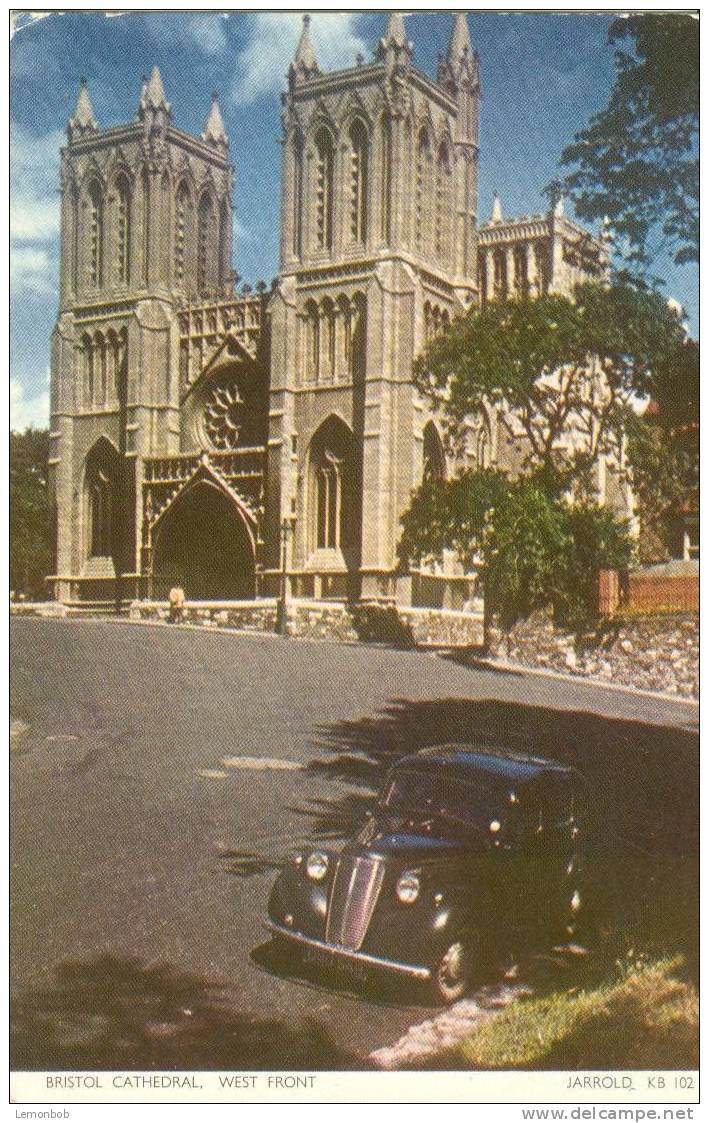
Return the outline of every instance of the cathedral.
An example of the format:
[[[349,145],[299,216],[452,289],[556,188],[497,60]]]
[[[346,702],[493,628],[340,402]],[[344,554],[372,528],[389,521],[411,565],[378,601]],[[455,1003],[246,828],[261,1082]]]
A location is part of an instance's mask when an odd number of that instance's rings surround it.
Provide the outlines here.
[[[514,294],[565,293],[603,266],[605,245],[557,209],[545,214],[506,220],[497,198],[489,221],[478,222],[480,75],[465,15],[453,16],[449,49],[434,80],[416,68],[402,16],[393,12],[372,59],[335,72],[321,72],[307,17],[284,84],[279,274],[271,286],[235,289],[232,261],[233,157],[216,95],[198,138],[178,129],[157,68],[143,81],[133,122],[100,129],[83,82],[61,154],[61,252],[60,307],[52,344],[50,479],[55,524],[56,569],[49,581],[57,599],[66,603],[162,598],[173,585],[182,585],[189,600],[247,600],[275,595],[284,572],[291,596],[319,600],[377,600],[458,609],[473,595],[473,580],[454,560],[402,575],[396,564],[401,515],[423,477],[455,471],[436,417],[412,385],[412,364],[428,340],[473,306]],[[470,419],[463,463],[517,469],[525,455],[515,419],[495,408]],[[599,490],[604,494],[612,475],[599,463]]]

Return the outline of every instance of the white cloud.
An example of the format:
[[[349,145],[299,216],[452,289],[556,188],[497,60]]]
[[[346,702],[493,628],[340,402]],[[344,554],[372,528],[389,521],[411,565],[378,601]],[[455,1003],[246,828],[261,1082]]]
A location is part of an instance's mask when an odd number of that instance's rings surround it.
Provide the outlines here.
[[[59,200],[46,197],[38,198],[12,193],[10,211],[10,229],[11,237],[14,242],[42,242],[55,238],[59,234],[60,216]]]
[[[202,53],[211,56],[219,54],[227,48],[228,44],[225,28],[226,14],[214,13],[183,15],[174,15],[165,13],[146,17],[145,24],[151,37],[162,46],[182,47],[193,46]]]
[[[10,384],[10,428],[17,432],[23,431],[30,426],[37,428],[46,428],[49,423],[50,405],[49,390],[46,389],[31,397],[27,397],[24,389],[17,379],[11,377]]]
[[[47,250],[38,247],[55,245],[59,233],[60,211],[58,192],[59,148],[63,141],[63,134],[57,130],[35,137],[20,126],[11,122],[10,165],[11,197],[10,209],[11,257],[11,279],[14,289],[50,294],[53,290],[51,274],[52,268]]]
[[[10,279],[13,295],[23,292],[30,292],[41,295],[51,295],[55,293],[56,289],[55,267],[47,251],[42,249],[12,245],[10,252]]]
[[[250,18],[250,35],[246,46],[238,56],[235,64],[237,76],[232,92],[233,99],[238,103],[249,104],[261,96],[275,93],[283,89],[288,68],[293,59],[302,28],[302,15],[294,12],[280,13],[260,13]],[[356,55],[367,51],[366,44],[356,32],[363,13],[314,13],[312,17],[311,36],[318,64],[325,71],[353,65]]]

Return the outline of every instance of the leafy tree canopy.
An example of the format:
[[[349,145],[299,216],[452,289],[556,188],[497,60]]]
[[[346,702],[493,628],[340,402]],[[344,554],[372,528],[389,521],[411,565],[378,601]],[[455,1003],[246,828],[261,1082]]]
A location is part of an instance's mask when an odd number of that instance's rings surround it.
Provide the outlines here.
[[[450,329],[432,341],[414,366],[414,377],[420,391],[434,402],[445,420],[452,440],[463,441],[468,419],[484,407],[501,405],[526,439],[528,448],[523,469],[543,480],[544,486],[560,492],[579,479],[600,451],[607,450],[619,441],[633,401],[652,390],[653,370],[670,364],[670,355],[682,345],[684,337],[680,320],[658,293],[616,280],[606,286],[590,283],[577,287],[574,301],[557,294],[536,299],[493,302],[454,321]],[[563,445],[571,424],[583,438],[572,448]]]
[[[613,20],[608,34],[612,44],[632,40],[631,52],[620,48],[615,53],[616,77],[608,104],[562,153],[561,163],[574,169],[557,186],[570,195],[581,218],[592,220],[608,216],[617,235],[628,244],[627,260],[644,270],[661,251],[671,251],[677,264],[698,260],[699,234],[698,204],[699,198],[698,126],[699,114],[699,23],[692,15],[676,12],[638,14]]]
[[[47,483],[48,431],[29,428],[24,433],[10,432],[10,584],[15,593],[42,599],[47,595],[44,579],[52,570],[52,551]]]

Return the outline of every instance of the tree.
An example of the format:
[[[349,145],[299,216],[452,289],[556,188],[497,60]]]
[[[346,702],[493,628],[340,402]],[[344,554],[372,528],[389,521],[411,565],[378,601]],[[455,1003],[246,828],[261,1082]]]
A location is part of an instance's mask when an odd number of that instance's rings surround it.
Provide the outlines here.
[[[45,577],[51,572],[53,554],[47,485],[48,430],[29,428],[24,433],[10,432],[10,585],[13,592],[41,599],[46,597]]]
[[[648,393],[654,369],[663,364],[685,339],[680,319],[658,293],[615,280],[608,285],[586,284],[577,287],[574,301],[560,295],[547,295],[535,300],[500,301],[456,319],[449,330],[432,341],[414,365],[414,377],[419,390],[433,401],[446,422],[450,441],[463,442],[468,419],[482,409],[499,406],[527,443],[522,471],[537,478],[548,492],[558,494],[581,483],[600,452],[619,451],[634,400]],[[570,430],[577,439],[569,443]]]
[[[632,39],[632,51],[615,51],[616,76],[608,104],[562,153],[561,164],[574,168],[559,185],[573,200],[579,217],[590,220],[608,217],[619,239],[627,243],[627,260],[644,270],[663,249],[671,251],[677,264],[698,260],[699,230],[698,210],[699,192],[698,135],[699,107],[699,23],[693,15],[677,12],[640,14],[613,20],[609,30],[610,43]]]
[[[495,615],[505,632],[536,610],[551,607],[557,622],[578,632],[588,629],[598,617],[598,578],[601,568],[628,568],[634,555],[627,524],[608,510],[590,502],[576,503],[549,494],[536,479],[522,477],[513,481],[497,470],[469,471],[448,481],[426,480],[412,498],[411,505],[402,520],[404,531],[398,548],[403,565],[440,560],[445,549],[455,551],[468,569],[475,560],[484,589],[486,634],[484,640],[487,646],[491,616]]]
[[[627,454],[641,527],[640,549],[642,561],[666,560],[676,549],[682,512],[698,504],[699,472],[699,346],[689,338],[654,372],[650,388],[651,402],[643,416],[630,418],[627,431]]]

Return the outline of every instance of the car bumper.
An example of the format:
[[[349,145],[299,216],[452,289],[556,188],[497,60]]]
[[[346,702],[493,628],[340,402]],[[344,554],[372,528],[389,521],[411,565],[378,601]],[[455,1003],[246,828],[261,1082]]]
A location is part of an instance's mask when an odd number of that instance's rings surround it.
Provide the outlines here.
[[[268,920],[264,925],[273,934],[291,941],[304,947],[313,949],[337,959],[348,961],[389,971],[393,973],[423,980],[430,980],[432,972],[429,967],[398,962],[387,958],[372,955],[368,953],[331,944]]]

